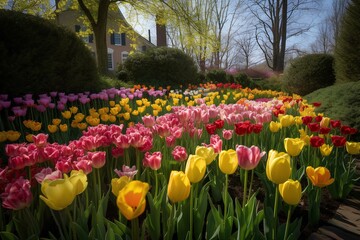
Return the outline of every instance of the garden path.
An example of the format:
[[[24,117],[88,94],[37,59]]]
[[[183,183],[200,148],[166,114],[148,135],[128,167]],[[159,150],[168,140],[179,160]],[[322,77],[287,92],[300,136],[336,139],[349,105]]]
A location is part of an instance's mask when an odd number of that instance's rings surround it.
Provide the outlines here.
[[[308,240],[342,240],[340,239],[349,240],[355,240],[360,239],[360,181],[357,181],[352,191],[349,195],[348,199],[341,203],[334,217],[325,223],[321,225],[317,231],[311,234]],[[357,176],[360,176],[360,159],[357,159]]]

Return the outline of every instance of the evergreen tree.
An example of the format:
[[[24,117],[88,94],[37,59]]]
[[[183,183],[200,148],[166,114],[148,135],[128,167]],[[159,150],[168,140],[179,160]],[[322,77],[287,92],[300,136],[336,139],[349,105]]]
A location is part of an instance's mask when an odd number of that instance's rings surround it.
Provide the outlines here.
[[[342,24],[340,31],[340,34],[335,47],[335,61],[336,83],[354,82],[360,80],[360,20],[360,0],[352,0],[346,11]]]

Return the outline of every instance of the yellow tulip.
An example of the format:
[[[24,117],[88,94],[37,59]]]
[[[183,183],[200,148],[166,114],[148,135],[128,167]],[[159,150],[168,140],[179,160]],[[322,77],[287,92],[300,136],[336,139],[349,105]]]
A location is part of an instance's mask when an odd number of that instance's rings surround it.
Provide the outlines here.
[[[63,132],[67,132],[68,131],[68,127],[67,124],[60,124],[59,127],[62,133]]]
[[[172,106],[171,105],[167,105],[166,108],[166,109],[169,113],[172,109]]]
[[[116,107],[114,107],[110,109],[110,113],[113,115],[117,115],[119,112],[118,108]]]
[[[7,140],[7,136],[5,131],[0,131],[0,142],[5,142]]]
[[[221,151],[219,155],[219,167],[221,171],[225,174],[233,174],[236,170],[238,166],[238,162],[236,150],[230,149],[228,150],[227,151],[225,150]]]
[[[167,192],[167,194],[170,200],[174,203],[182,201],[188,198],[190,193],[190,187],[191,187],[189,178],[185,175],[185,173],[181,171],[171,171],[168,187]]]
[[[48,125],[48,130],[50,133],[54,133],[58,131],[58,126],[56,125]]]
[[[202,180],[205,174],[206,170],[206,161],[204,158],[197,155],[189,155],[188,159],[186,163],[185,173],[189,179],[191,183],[196,183]]]
[[[295,122],[294,116],[290,115],[282,115],[280,116],[279,114],[280,125],[281,123],[282,127],[288,127],[294,124]]]
[[[290,157],[287,153],[283,152],[278,152],[275,150],[270,150],[268,155],[268,159],[266,165],[266,174],[269,180],[276,184],[280,184],[285,182],[289,178],[291,173],[290,162]]]
[[[297,181],[291,180],[293,179],[288,179],[287,181],[281,184],[279,184],[279,190],[280,194],[285,202],[290,205],[296,205],[300,202],[301,198],[302,190],[300,182],[296,180]]]
[[[195,155],[197,155],[204,158],[206,162],[207,166],[208,165],[215,159],[217,155],[214,151],[214,148],[210,147],[201,146],[197,146],[195,151]]]
[[[127,176],[123,176],[119,178],[113,178],[111,181],[111,185],[112,193],[117,197],[119,193],[119,191],[123,189],[130,181],[131,179]]]
[[[129,120],[130,118],[130,114],[131,113],[128,112],[124,113],[123,117],[125,120]]]
[[[61,123],[61,119],[56,119],[58,118],[54,119],[53,118],[52,123],[54,125],[59,125]]]
[[[330,173],[330,171],[325,167],[317,167],[315,170],[313,167],[309,166],[306,168],[306,172],[308,177],[314,186],[320,187],[321,188],[329,185],[333,183],[334,182],[334,178],[331,178]]]
[[[42,123],[38,122],[34,122],[36,121],[32,122],[31,127],[30,127],[32,131],[39,131],[41,129],[42,125]]]
[[[101,114],[100,117],[101,121],[105,122],[109,121],[109,115],[105,113],[106,114]]]
[[[84,117],[85,117],[85,115],[81,113],[77,113],[74,117],[74,119],[76,122],[80,122],[83,121]]]
[[[78,111],[78,107],[74,106],[70,107],[69,109],[72,114],[76,114]]]
[[[323,156],[325,157],[330,155],[332,151],[333,148],[334,147],[327,144],[324,144],[319,148],[322,155]]]
[[[116,116],[112,115],[109,115],[109,121],[112,123],[116,122]]]
[[[74,186],[67,176],[68,175],[64,174],[64,179],[48,180],[44,180],[41,184],[41,191],[43,195],[40,195],[40,199],[42,199],[51,209],[56,210],[61,210],[65,208],[70,205],[73,201],[76,195],[76,190]]]
[[[126,218],[126,219],[131,220],[137,217],[143,213],[145,209],[146,205],[146,195],[149,189],[149,185],[150,184],[135,180],[130,182],[124,187],[120,190],[117,199],[117,205],[120,211]]]
[[[33,139],[32,136],[33,136],[33,134],[27,134],[26,137],[25,137],[28,142],[33,142]],[[1,139],[0,139],[0,142],[1,142]],[[0,138],[2,138],[0,137]]]
[[[88,184],[87,180],[87,176],[82,170],[78,171],[76,170],[72,170],[70,174],[70,175],[69,179],[73,186],[74,186],[74,190],[76,195],[81,194],[86,189]]]
[[[71,117],[71,112],[69,111],[63,111],[65,112],[61,112],[62,116],[66,119],[70,119]]]
[[[277,122],[271,121],[269,126],[270,130],[270,131],[274,133],[279,131],[280,130],[282,126],[281,123]]]
[[[9,141],[13,142],[17,141],[20,137],[21,136],[20,132],[11,130],[10,130],[6,132],[6,136]]]
[[[301,152],[305,144],[305,142],[299,138],[286,138],[284,139],[284,143],[285,149],[286,151],[289,155],[294,157],[299,155]]]
[[[360,153],[360,142],[351,142],[347,141],[346,144],[346,149],[349,154],[354,155],[359,155]]]
[[[330,118],[328,117],[323,117],[320,122],[320,127],[324,128],[325,127],[329,127],[330,122]]]
[[[87,128],[87,123],[78,123],[77,125],[77,129],[78,128],[81,130],[83,130]]]
[[[300,116],[296,116],[295,119],[295,123],[298,125],[302,125],[303,123],[303,121],[301,117]]]

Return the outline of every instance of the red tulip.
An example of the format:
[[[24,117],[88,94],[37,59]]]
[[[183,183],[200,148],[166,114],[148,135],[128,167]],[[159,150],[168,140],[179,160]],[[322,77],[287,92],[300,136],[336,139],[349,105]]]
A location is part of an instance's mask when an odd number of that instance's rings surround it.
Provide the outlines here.
[[[310,138],[310,145],[313,147],[319,148],[320,147],[325,143],[324,139],[318,136],[314,136]]]
[[[336,135],[331,137],[332,142],[335,147],[343,147],[346,143],[346,138],[342,136],[338,136]]]
[[[330,124],[332,127],[333,128],[340,128],[341,127],[341,123],[340,120],[330,120]]]
[[[224,120],[219,119],[215,121],[214,124],[215,124],[217,129],[222,129],[224,125]]]
[[[312,117],[310,116],[306,116],[302,117],[303,124],[306,125],[307,125],[312,122]]]
[[[307,125],[311,132],[318,132],[320,129],[320,124],[318,123],[310,123]]]
[[[215,134],[217,127],[215,124],[206,124],[206,129],[209,135]]]

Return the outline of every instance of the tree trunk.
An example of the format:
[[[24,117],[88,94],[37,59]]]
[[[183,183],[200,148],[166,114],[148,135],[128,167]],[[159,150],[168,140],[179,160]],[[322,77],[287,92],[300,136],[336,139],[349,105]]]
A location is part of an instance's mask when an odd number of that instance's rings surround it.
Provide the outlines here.
[[[288,0],[283,0],[282,14],[281,35],[281,43],[279,57],[279,62],[277,72],[283,72],[285,67],[285,52],[286,48],[287,30],[287,18],[288,4]]]

